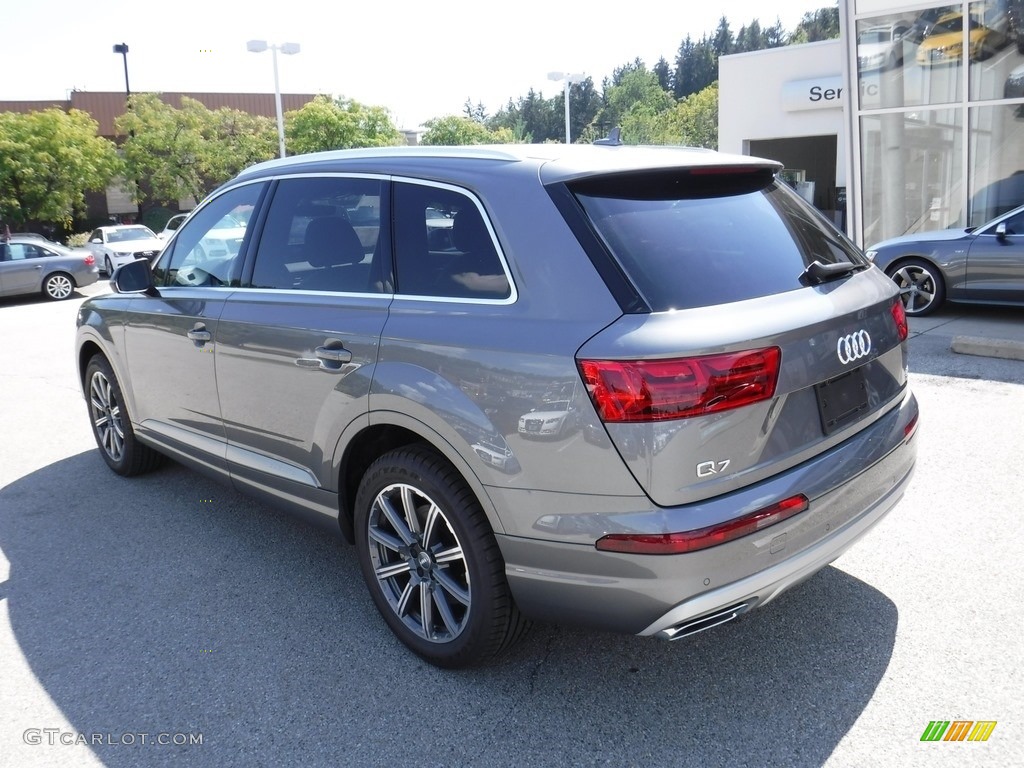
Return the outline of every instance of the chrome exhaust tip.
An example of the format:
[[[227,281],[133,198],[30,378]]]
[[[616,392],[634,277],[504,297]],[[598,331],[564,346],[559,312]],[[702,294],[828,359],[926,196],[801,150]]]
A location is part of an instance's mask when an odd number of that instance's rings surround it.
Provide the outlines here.
[[[654,635],[660,639],[671,641],[696,634],[733,620],[753,607],[755,601],[746,601],[703,616],[687,620],[666,628]]]

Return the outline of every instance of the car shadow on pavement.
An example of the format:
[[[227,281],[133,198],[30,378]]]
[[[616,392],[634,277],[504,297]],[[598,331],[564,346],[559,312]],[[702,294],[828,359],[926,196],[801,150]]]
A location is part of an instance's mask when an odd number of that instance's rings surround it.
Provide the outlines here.
[[[10,563],[10,576],[0,593],[7,601],[14,638],[41,687],[78,733],[105,736],[92,750],[106,766],[181,764],[196,766],[307,765],[821,765],[860,716],[888,666],[899,618],[894,603],[875,589],[832,566],[768,606],[734,622],[674,643],[541,624],[498,663],[481,669],[445,673],[407,653],[379,618],[363,585],[354,549],[332,536],[173,464],[142,478],[127,481],[110,474],[94,450],[46,466],[0,489],[0,547]],[[201,734],[202,744],[159,746],[123,743],[123,734]],[[43,729],[60,724],[31,721],[23,726]],[[30,750],[63,750],[45,743]]]

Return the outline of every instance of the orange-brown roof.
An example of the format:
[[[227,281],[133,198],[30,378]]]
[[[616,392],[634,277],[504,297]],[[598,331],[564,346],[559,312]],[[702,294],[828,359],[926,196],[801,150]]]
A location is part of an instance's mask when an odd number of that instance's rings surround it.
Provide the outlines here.
[[[66,110],[74,108],[89,113],[99,124],[99,135],[109,137],[115,136],[114,120],[125,111],[126,98],[124,92],[105,92],[71,91],[69,101],[0,101],[0,112],[30,112],[52,107],[59,107]],[[175,107],[179,107],[183,96],[195,99],[211,109],[226,107],[251,114],[272,117],[276,116],[274,94],[254,93],[203,93],[165,92],[159,94],[161,100]],[[316,94],[281,94],[283,112],[298,109],[315,98]]]

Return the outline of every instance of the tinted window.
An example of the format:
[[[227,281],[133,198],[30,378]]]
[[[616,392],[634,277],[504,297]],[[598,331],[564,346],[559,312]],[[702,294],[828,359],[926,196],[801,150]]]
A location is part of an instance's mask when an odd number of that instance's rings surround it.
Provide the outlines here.
[[[205,286],[238,286],[241,269],[240,250],[248,228],[239,223],[248,220],[262,189],[262,184],[249,184],[231,190],[219,196],[206,205],[180,230],[154,267],[154,281],[158,285]]]
[[[281,180],[274,194],[258,248],[251,287],[359,293],[390,292],[390,270],[379,246],[382,191],[386,182],[378,179],[340,177],[306,177]]]
[[[573,190],[600,236],[654,311],[697,307],[738,301],[801,288],[800,276],[809,263],[865,262],[854,246],[789,189],[763,174],[730,174],[723,176],[648,175],[640,177],[604,179],[576,185]]]
[[[510,283],[492,236],[477,205],[468,195],[446,188],[398,182],[394,189],[395,246],[397,281],[397,292],[406,295],[482,299],[505,299],[511,296]]]

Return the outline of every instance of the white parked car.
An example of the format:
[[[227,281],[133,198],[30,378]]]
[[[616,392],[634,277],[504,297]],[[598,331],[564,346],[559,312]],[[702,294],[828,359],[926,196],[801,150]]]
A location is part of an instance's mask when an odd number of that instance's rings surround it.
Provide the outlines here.
[[[184,221],[188,215],[187,213],[181,213],[173,216],[169,219],[162,230],[157,235],[160,240],[167,240],[171,236]]]
[[[874,70],[894,69],[903,64],[903,43],[911,26],[905,22],[898,22],[893,24],[873,26],[862,30],[859,35],[857,48],[859,71],[864,72]]]
[[[140,225],[111,225],[97,228],[91,233],[86,247],[94,256],[108,278],[118,266],[140,259],[145,259],[152,263],[165,244],[147,227]]]

